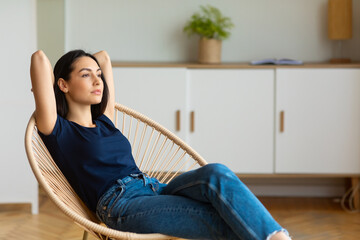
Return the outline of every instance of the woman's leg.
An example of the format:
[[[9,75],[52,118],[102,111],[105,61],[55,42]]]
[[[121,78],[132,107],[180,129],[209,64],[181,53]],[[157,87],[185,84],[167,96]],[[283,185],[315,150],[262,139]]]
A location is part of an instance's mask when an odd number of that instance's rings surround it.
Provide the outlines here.
[[[210,164],[192,171],[184,173],[174,179],[166,186],[162,192],[164,194],[183,196],[193,199],[199,202],[210,203],[233,231],[237,235],[239,239],[259,239],[264,240],[277,231],[286,231],[274,220],[270,214],[260,202],[238,178],[234,173],[225,166],[220,164]]]
[[[136,176],[131,179],[127,177],[126,184],[121,180],[114,186],[107,191],[99,202],[97,209],[97,215],[105,224],[112,228],[125,231],[140,233],[160,233],[173,236],[190,239],[209,239],[234,240],[239,239],[227,225],[214,208],[210,204],[194,200],[183,196],[167,195],[160,195],[159,192],[163,189],[164,185],[158,183],[157,179]]]

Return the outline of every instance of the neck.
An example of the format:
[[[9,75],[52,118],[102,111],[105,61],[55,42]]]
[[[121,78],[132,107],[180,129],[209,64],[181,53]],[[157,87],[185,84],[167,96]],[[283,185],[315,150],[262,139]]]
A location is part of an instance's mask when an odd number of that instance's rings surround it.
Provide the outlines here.
[[[95,127],[95,125],[93,122],[91,112],[91,106],[82,107],[78,107],[72,106],[73,107],[69,108],[69,111],[66,117],[69,121],[72,121],[82,126],[87,127]]]

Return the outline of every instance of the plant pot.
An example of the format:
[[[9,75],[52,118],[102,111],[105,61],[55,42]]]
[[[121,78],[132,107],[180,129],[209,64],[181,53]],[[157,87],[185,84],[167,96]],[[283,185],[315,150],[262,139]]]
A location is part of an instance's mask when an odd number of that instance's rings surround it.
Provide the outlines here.
[[[214,39],[210,39],[203,37],[199,40],[198,58],[198,62],[200,63],[209,64],[216,64],[221,62],[221,49],[222,41],[220,40]]]

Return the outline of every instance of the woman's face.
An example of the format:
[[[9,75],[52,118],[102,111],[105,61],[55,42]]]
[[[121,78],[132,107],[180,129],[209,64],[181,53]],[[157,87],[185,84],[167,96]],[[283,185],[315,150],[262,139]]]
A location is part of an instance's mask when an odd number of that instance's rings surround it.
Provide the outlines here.
[[[78,58],[73,64],[74,70],[71,72],[69,81],[65,82],[66,85],[65,94],[68,104],[77,103],[75,104],[88,105],[97,104],[101,102],[103,93],[103,82],[101,78],[101,70],[97,63],[91,58],[86,56]]]

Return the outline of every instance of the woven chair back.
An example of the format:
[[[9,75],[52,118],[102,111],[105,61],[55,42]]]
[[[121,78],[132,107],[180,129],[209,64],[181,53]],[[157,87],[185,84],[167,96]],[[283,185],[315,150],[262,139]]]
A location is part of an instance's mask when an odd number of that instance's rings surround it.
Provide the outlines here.
[[[187,171],[207,164],[205,160],[190,147],[175,135],[156,122],[145,116],[127,107],[120,104],[115,104],[115,124],[119,129],[129,140],[132,146],[133,156],[140,170],[146,173],[151,177],[156,177],[162,182],[167,183],[176,176]],[[178,239],[160,234],[138,234],[113,230],[100,223],[95,214],[91,212],[79,198],[62,173],[55,163],[39,135],[37,131],[34,115],[30,119],[26,130],[25,141],[25,146],[28,159],[32,169],[40,185],[57,207],[74,221],[78,225],[98,239],[129,239],[133,240],[138,239]]]

